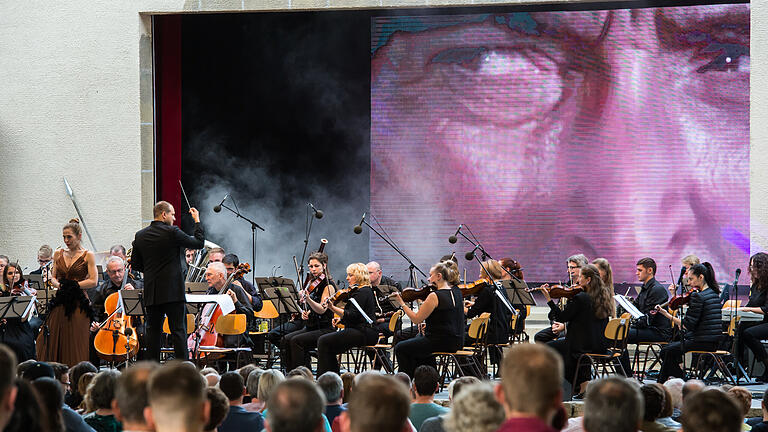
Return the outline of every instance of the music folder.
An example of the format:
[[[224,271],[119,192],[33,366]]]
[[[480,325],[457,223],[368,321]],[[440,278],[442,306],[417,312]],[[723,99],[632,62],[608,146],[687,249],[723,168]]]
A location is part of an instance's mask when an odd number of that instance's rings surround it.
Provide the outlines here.
[[[641,318],[645,315],[637,309],[625,296],[619,294],[615,294],[614,298],[618,304],[624,308],[632,317],[637,319]]]

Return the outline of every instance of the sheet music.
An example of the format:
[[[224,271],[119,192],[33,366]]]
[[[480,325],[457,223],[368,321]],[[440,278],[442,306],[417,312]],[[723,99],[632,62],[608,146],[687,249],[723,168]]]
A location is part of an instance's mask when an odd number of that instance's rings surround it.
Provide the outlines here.
[[[186,301],[189,303],[217,303],[221,308],[223,316],[235,311],[235,307],[233,302],[229,295],[223,294],[213,294],[209,295],[201,294],[186,294]]]
[[[373,322],[371,318],[365,313],[358,303],[354,298],[350,298],[350,302],[356,307],[368,324],[372,324]]]
[[[645,315],[637,309],[625,296],[619,294],[615,294],[614,298],[618,304],[624,308],[632,317],[637,319],[641,318]]]
[[[34,296],[29,296],[29,301],[25,310],[22,315],[22,320],[25,321],[29,319],[32,315],[33,311],[35,310],[34,303]]]
[[[503,295],[501,291],[502,289],[502,285],[500,282],[496,281],[497,282],[494,282],[495,289],[495,293],[506,307],[508,308],[513,315],[518,315],[518,311],[512,307],[507,298]]]

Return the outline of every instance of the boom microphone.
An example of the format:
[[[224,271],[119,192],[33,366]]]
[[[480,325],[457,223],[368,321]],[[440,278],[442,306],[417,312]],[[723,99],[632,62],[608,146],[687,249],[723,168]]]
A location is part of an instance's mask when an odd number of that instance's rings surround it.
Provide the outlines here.
[[[317,219],[321,219],[323,217],[324,213],[320,210],[316,209],[314,205],[312,203],[308,203],[311,208],[313,211]]]
[[[476,247],[471,251],[466,253],[465,255],[465,259],[469,261],[471,261],[473,260],[475,256],[474,252],[479,248],[479,244],[478,246],[474,246]]]
[[[364,212],[361,219],[359,224],[355,226],[354,226],[353,230],[355,234],[360,234],[362,231],[362,225],[365,219],[366,215],[366,213]]]
[[[454,244],[457,242],[457,236],[460,232],[463,226],[463,224],[460,224],[454,235],[453,235],[448,238],[449,243]]]
[[[736,287],[737,285],[737,283],[741,273],[741,269],[739,268],[737,268],[735,272],[735,279],[733,285],[733,287]]]
[[[218,213],[221,211],[223,203],[224,203],[229,196],[229,193],[227,193],[220,203],[217,205],[213,207],[214,212]]]

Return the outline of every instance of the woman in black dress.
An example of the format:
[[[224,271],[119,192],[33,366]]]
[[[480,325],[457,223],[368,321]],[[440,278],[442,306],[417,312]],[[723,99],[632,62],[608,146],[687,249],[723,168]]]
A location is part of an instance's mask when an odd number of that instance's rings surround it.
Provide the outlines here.
[[[768,355],[761,341],[768,338],[768,254],[760,252],[752,255],[748,268],[751,280],[751,288],[748,302],[744,307],[740,307],[739,311],[751,312],[763,315],[763,320],[756,322],[742,322],[739,326],[739,348],[737,352],[742,356],[744,352],[744,346],[748,347],[754,354],[757,361],[762,363],[765,371],[759,380],[763,382],[768,381]],[[742,364],[747,364],[746,359],[742,359]]]
[[[28,320],[29,316],[24,318],[9,318],[3,319],[0,323],[0,341],[10,347],[15,353],[19,362],[35,358],[35,340],[33,331]],[[34,290],[29,288],[26,281],[23,276],[21,268],[18,263],[10,263],[4,268],[2,278],[2,291],[0,291],[0,297],[34,295]]]
[[[399,365],[399,370],[412,377],[416,368],[421,365],[429,365],[436,368],[435,356],[431,353],[440,351],[447,352],[455,352],[463,347],[465,319],[462,294],[457,285],[459,280],[458,266],[452,261],[442,261],[430,269],[429,283],[437,288],[428,295],[416,312],[406,305],[399,293],[391,294],[395,301],[399,303],[404,312],[410,319],[415,326],[426,321],[426,328],[424,334],[411,339],[399,342],[393,349]]]

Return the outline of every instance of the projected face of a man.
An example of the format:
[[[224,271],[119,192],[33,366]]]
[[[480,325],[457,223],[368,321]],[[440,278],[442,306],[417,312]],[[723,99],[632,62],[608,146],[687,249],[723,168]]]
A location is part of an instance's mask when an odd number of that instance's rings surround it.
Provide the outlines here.
[[[733,268],[746,261],[749,248],[748,132],[749,117],[749,4],[625,10],[472,15],[443,17],[397,18],[400,26],[412,30],[387,33],[383,18],[374,22],[371,101],[372,129],[372,210],[398,241],[422,263],[446,248],[448,237],[459,223],[469,224],[492,255],[514,255],[537,280],[559,277],[563,257],[576,253],[609,258],[619,280],[631,278],[636,255],[654,255],[660,263],[674,263],[691,251],[706,257],[720,269]]]

